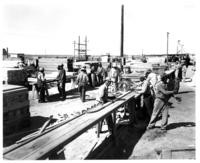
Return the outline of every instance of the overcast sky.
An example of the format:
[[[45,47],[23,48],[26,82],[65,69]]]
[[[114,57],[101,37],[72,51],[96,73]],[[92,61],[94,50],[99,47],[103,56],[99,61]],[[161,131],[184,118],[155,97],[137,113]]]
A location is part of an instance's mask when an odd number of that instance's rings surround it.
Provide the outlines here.
[[[88,44],[89,54],[94,54],[96,55],[110,53],[113,55],[120,55],[120,27],[121,5],[124,4],[124,54],[141,54],[142,52],[146,54],[155,54],[166,53],[167,32],[169,32],[169,53],[176,53],[177,45],[177,40],[180,40],[184,47],[185,52],[196,53],[200,52],[199,40],[200,32],[199,17],[200,13],[199,0],[64,0],[2,0],[1,10],[2,14],[2,24],[3,30],[1,30],[1,46],[4,48],[8,47],[10,52],[17,52],[33,54],[73,54],[73,40],[78,41],[78,36],[81,35],[81,41],[84,41],[86,34],[89,41]]]

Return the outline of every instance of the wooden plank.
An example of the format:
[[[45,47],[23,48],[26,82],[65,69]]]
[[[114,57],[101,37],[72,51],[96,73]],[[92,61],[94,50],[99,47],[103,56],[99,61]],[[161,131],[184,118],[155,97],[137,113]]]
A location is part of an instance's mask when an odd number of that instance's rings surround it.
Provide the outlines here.
[[[119,99],[110,105],[103,109],[97,112],[85,114],[74,120],[54,130],[40,137],[12,151],[5,154],[4,153],[4,158],[7,159],[26,159],[30,160],[39,159],[44,159],[61,148],[65,145],[69,143],[77,137],[83,133],[103,119],[107,117],[109,115],[115,110],[126,103],[127,102],[132,99],[137,95],[135,92],[132,92]]]

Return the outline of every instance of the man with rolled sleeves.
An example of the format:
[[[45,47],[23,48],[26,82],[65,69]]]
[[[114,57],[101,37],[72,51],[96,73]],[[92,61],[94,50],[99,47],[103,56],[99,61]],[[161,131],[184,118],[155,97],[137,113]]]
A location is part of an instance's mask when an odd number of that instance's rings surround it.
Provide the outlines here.
[[[161,113],[162,113],[162,117],[161,130],[166,130],[166,129],[168,122],[168,107],[169,109],[168,101],[170,96],[173,96],[174,92],[175,91],[168,91],[167,88],[167,78],[166,74],[162,74],[161,76],[161,80],[157,85],[156,91],[155,94],[155,98],[153,112],[149,123],[147,127],[147,129],[151,129],[155,127],[156,121],[157,121],[160,114]]]
[[[109,77],[108,76],[105,80],[105,83],[100,86],[97,93],[96,98],[96,100],[102,104],[105,104],[106,102],[113,101],[109,99],[108,96],[108,88],[111,83],[111,81]],[[112,133],[113,131],[113,124],[112,115],[108,115],[110,116],[106,117],[106,120],[108,127],[109,132]],[[100,126],[99,127],[101,131],[102,122],[100,122]]]

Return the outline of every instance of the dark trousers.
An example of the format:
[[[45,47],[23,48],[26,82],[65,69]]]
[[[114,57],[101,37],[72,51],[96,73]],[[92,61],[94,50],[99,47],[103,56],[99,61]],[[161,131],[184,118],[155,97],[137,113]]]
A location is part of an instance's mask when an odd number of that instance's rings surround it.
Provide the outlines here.
[[[100,73],[98,76],[97,74],[98,81],[98,85],[101,85],[103,82],[103,77]]]
[[[114,124],[113,120],[112,115],[110,115],[105,118],[105,119],[108,126],[108,129],[111,134],[113,134],[114,128]],[[101,99],[102,104],[104,104],[108,101],[106,99]],[[99,125],[101,131],[103,120],[99,123],[100,127]]]
[[[154,103],[153,98],[150,94],[149,96],[145,97],[144,95],[144,105],[143,106],[146,111],[147,115],[146,113],[147,116],[146,119],[149,123],[152,114],[153,108],[153,101]]]
[[[59,83],[57,84],[59,93],[62,98],[65,99],[66,98],[65,89],[65,82],[61,82],[63,83]]]
[[[85,99],[86,87],[85,85],[80,85],[78,86],[78,90],[80,93],[80,98],[82,102],[85,102]]]
[[[45,87],[41,86],[43,87],[38,87],[39,98],[39,102],[45,102]]]

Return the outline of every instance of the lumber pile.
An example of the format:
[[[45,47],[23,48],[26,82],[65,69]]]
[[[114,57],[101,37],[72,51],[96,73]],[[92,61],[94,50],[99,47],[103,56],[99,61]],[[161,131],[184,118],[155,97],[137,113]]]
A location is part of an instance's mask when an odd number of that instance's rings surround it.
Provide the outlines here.
[[[8,135],[17,131],[20,129],[29,125],[30,121],[29,101],[28,96],[28,89],[22,86],[12,85],[3,85],[3,133],[4,135]]]

